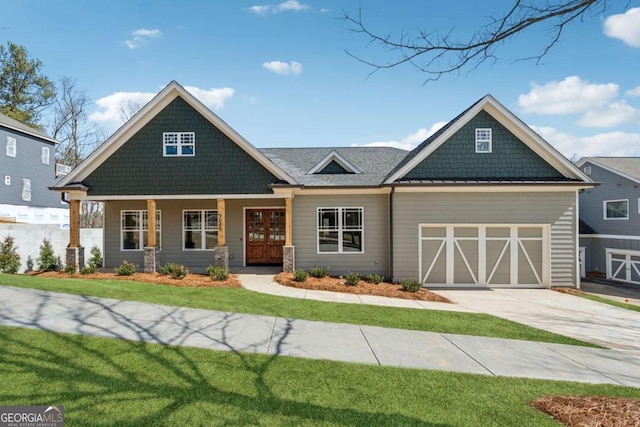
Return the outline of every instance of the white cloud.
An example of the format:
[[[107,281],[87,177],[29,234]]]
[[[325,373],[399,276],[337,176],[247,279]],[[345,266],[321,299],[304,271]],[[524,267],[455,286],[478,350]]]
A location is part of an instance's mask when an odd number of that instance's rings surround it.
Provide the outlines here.
[[[612,15],[604,20],[603,29],[605,35],[612,38],[616,38],[621,40],[628,45],[632,47],[640,47],[640,8],[632,8],[623,14]]]
[[[131,34],[133,38],[125,41],[126,46],[132,49],[136,48],[147,43],[150,39],[155,38],[159,38],[162,34],[160,30],[156,29],[143,29],[134,30]]]
[[[122,123],[121,109],[129,105],[138,105],[142,107],[154,97],[157,93],[129,92],[116,92],[96,100],[99,110],[93,113],[89,117],[90,120],[98,122],[107,122]],[[231,88],[220,88],[202,89],[185,85],[185,89],[210,108],[217,109],[223,108],[225,101],[231,98],[234,94],[235,90]]]
[[[587,127],[613,127],[636,120],[640,120],[640,110],[634,108],[623,101],[612,103],[605,108],[588,111],[584,115],[578,122],[579,125]]]
[[[625,94],[626,96],[631,97],[640,97],[640,86],[639,86],[635,88],[627,91]]]
[[[296,76],[302,73],[302,64],[296,61],[292,61],[288,63],[279,61],[272,61],[263,63],[264,68],[277,74],[288,75],[292,75]]]
[[[248,10],[253,13],[260,14],[265,14],[269,12],[273,13],[290,12],[288,11],[297,12],[305,11],[311,9],[311,6],[303,4],[296,0],[287,0],[283,2],[278,4],[258,5],[251,6]]]
[[[565,114],[585,112],[591,109],[601,107],[617,96],[619,86],[613,83],[601,84],[592,84],[576,76],[570,76],[559,82],[553,81],[540,85],[536,83],[531,83],[531,91],[526,94],[520,95],[518,99],[519,106],[527,113],[548,114]]]
[[[392,147],[410,151],[444,126],[448,122],[435,122],[429,129],[421,128],[414,133],[410,134],[400,141],[394,140],[373,142],[361,145],[357,144],[352,144],[352,146],[379,147]]]
[[[561,132],[554,128],[550,127],[542,127],[530,126],[547,141],[568,158],[574,157],[597,156],[640,156],[640,134],[623,132],[616,132],[602,133],[586,137],[577,137]]]

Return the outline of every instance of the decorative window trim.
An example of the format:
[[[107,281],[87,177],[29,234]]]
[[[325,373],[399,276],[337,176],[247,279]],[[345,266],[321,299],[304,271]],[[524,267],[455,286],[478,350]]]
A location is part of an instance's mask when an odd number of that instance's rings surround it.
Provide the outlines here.
[[[49,165],[50,163],[50,151],[49,147],[42,147],[41,152],[41,160],[42,164]]]
[[[589,175],[592,173],[592,169],[591,166],[585,166],[583,169],[584,173],[588,175]]]
[[[17,153],[17,143],[16,138],[10,136],[6,136],[6,156],[15,158]]]
[[[148,232],[148,210],[121,210],[120,233],[120,251],[143,251],[146,244],[143,233]],[[124,248],[124,241],[125,243],[124,234],[125,232],[138,233],[138,248]],[[161,211],[156,209],[156,232],[157,236],[156,243],[159,250],[161,247]],[[125,226],[125,214],[133,215],[137,215],[137,226]]]
[[[182,211],[182,251],[213,251],[217,244],[217,235],[219,228],[218,210],[214,209],[186,209]],[[193,247],[187,248],[187,241],[186,236],[187,232],[201,233],[200,244],[200,248]],[[186,221],[187,217],[186,218],[187,213],[192,214],[199,213],[199,227],[190,226],[192,227],[187,227]],[[216,232],[216,245],[210,248],[206,248],[206,238],[207,232]],[[207,216],[215,213],[215,227],[208,226],[207,221]]]
[[[23,201],[31,201],[32,199],[31,186],[31,180],[28,178],[23,178],[23,183],[21,197]]]
[[[317,254],[364,254],[364,207],[318,207],[316,212],[317,224],[316,232],[317,248]],[[333,232],[337,233],[337,242],[338,246],[337,251],[331,251],[321,250],[320,239],[321,232]],[[359,241],[360,250],[353,251],[345,250],[345,236],[351,233],[360,234],[360,243]],[[349,226],[344,224],[345,213],[348,211],[358,211],[361,224],[354,226]],[[335,211],[337,218],[337,224],[333,226],[330,225],[326,226],[321,223],[321,213],[331,211]]]
[[[492,153],[492,128],[475,128],[475,153]],[[485,145],[486,143],[487,149],[480,149],[481,145]]]
[[[163,157],[190,157],[195,156],[195,132],[163,132]]]
[[[603,219],[606,220],[628,220],[629,218],[629,200],[627,199],[617,199],[613,200],[603,200]],[[609,203],[613,203],[615,202],[625,202],[626,204],[626,216],[624,217],[608,217],[607,214],[607,204]]]

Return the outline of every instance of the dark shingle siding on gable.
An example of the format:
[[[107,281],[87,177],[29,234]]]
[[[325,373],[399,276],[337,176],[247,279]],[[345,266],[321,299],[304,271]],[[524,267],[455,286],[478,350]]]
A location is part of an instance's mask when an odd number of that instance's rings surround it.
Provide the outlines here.
[[[278,178],[273,175],[196,111],[181,98],[176,98],[147,124],[114,153],[87,178],[83,182],[89,189],[89,195],[231,194],[259,194],[270,193],[269,185],[278,182]],[[195,132],[196,142],[195,157],[163,157],[163,132]]]
[[[532,150],[523,143],[489,114],[481,110],[477,115],[419,164],[405,175],[403,179],[550,179],[559,179],[564,177]],[[475,153],[475,128],[492,128],[492,153]]]
[[[321,170],[315,173],[320,174],[351,174],[354,172],[349,171],[339,164],[334,160],[333,160],[328,164]]]

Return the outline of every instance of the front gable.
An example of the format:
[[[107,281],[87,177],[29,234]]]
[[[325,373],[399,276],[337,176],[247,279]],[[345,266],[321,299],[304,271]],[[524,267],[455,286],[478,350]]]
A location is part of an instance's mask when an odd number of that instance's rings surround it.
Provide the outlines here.
[[[549,164],[486,111],[482,110],[470,120],[427,157],[404,175],[404,179],[431,180],[467,180],[471,179],[494,180],[549,180],[560,179],[564,176]],[[476,152],[475,137],[476,129],[491,129],[491,147],[490,152]]]
[[[164,108],[114,152],[83,180],[83,184],[89,188],[88,196],[122,195],[245,194],[270,193],[269,185],[280,181],[277,177],[260,164],[219,129],[180,97],[177,97]],[[195,156],[164,156],[163,136],[164,132],[193,132],[195,136]]]

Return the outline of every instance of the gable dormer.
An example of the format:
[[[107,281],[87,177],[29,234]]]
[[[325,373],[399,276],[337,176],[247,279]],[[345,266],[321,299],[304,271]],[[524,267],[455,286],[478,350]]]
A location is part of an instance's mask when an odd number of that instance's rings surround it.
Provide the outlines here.
[[[308,173],[309,175],[316,174],[357,174],[362,173],[353,164],[348,161],[335,150],[333,150],[313,167]]]

